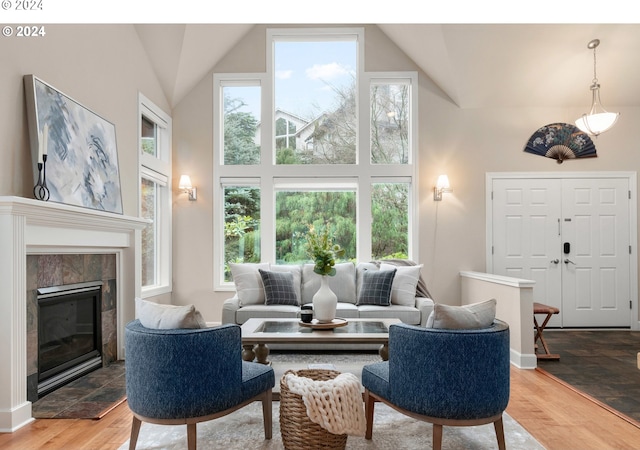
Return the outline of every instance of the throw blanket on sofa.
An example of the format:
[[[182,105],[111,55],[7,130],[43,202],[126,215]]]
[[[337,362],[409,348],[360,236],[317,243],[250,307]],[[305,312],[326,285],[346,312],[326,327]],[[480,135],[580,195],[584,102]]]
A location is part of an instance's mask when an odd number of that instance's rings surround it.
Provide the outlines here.
[[[330,380],[321,381],[299,376],[290,373],[285,375],[285,380],[290,391],[302,397],[309,419],[333,434],[346,434],[358,436],[364,436],[366,426],[360,380],[354,375],[350,373],[343,373]]]

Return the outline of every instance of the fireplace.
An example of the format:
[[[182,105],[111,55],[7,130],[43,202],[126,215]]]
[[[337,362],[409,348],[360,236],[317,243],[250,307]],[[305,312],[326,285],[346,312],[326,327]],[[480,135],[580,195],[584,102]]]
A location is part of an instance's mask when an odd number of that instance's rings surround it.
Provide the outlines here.
[[[102,282],[81,283],[37,289],[38,317],[38,378],[37,393],[40,397],[102,366],[101,348],[102,344],[101,296]]]
[[[27,378],[27,399],[33,403],[55,389],[99,367],[107,366],[119,358],[118,352],[117,299],[118,289],[115,254],[40,254],[27,256]]]
[[[29,391],[37,392],[38,377],[37,372],[37,288],[80,283],[94,280],[102,282],[102,359],[112,356],[117,359],[124,359],[124,325],[135,317],[134,298],[141,295],[140,247],[141,231],[150,221],[146,219],[67,205],[19,197],[0,197],[0,343],[0,388],[0,433],[12,432],[33,421]]]

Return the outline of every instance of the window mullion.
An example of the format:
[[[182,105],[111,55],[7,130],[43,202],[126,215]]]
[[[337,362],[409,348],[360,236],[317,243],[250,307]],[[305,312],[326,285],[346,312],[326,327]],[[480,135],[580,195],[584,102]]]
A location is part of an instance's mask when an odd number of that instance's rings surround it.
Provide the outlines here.
[[[357,220],[356,229],[358,230],[357,253],[358,260],[363,261],[370,261],[372,258],[371,232],[372,222],[371,195],[371,181],[370,177],[361,177],[357,193],[357,199],[358,203],[357,212]]]
[[[275,198],[274,181],[272,177],[263,177],[261,180],[261,225],[261,247],[262,261],[275,263],[275,211]]]

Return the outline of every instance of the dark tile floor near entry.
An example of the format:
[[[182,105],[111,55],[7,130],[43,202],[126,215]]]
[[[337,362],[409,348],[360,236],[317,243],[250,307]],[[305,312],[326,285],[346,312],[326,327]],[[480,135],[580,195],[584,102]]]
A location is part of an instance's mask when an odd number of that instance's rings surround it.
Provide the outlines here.
[[[544,335],[551,352],[560,354],[560,361],[550,361],[538,360],[538,367],[561,379],[574,387],[640,423],[640,371],[637,364],[637,355],[640,350],[640,331],[618,330],[556,330],[546,329]]]

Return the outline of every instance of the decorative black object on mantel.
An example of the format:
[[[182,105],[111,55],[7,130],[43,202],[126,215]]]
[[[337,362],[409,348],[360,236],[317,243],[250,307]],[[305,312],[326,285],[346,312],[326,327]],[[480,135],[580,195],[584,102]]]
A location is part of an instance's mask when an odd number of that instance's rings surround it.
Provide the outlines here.
[[[47,186],[46,179],[46,167],[47,155],[43,153],[42,158],[42,162],[37,162],[38,172],[38,179],[36,184],[34,187],[33,192],[36,199],[44,201],[48,201],[50,197],[50,192]]]
[[[570,159],[590,157],[597,157],[595,145],[590,137],[574,125],[563,123],[552,123],[544,126],[538,129],[529,139],[525,147],[524,151],[530,153],[554,159],[560,164],[566,159]]]

